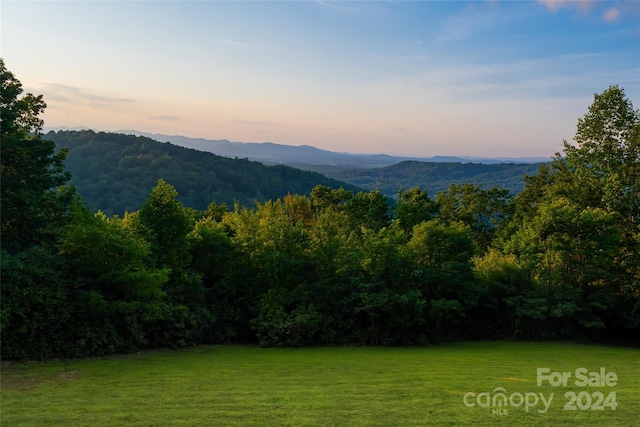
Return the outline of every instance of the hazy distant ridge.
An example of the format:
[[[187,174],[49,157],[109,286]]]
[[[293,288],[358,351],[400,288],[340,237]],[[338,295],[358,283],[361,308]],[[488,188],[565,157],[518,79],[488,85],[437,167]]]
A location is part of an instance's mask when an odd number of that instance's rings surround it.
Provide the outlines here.
[[[135,130],[120,130],[119,133],[129,134],[148,137],[161,142],[168,142],[185,147],[213,153],[219,155],[233,158],[237,157],[272,164],[304,165],[302,164],[368,168],[388,166],[409,160],[413,160],[425,162],[434,162],[449,163],[453,162],[468,163],[472,162],[486,164],[510,163],[527,164],[548,162],[551,158],[539,157],[512,158],[508,157],[485,158],[458,156],[411,157],[395,156],[384,154],[365,154],[343,153],[334,152],[307,145],[295,146],[266,142],[259,143],[251,142],[232,142],[226,139],[218,140],[212,140],[201,138],[193,138],[177,135],[169,135],[148,133]]]

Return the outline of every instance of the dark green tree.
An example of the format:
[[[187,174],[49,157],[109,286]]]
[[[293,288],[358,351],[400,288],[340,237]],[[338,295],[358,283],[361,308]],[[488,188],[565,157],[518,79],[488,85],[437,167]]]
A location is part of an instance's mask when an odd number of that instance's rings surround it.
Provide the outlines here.
[[[395,218],[401,228],[407,233],[411,233],[414,226],[426,221],[433,219],[437,216],[438,210],[438,205],[428,195],[427,190],[421,190],[418,186],[407,191],[399,190],[397,206],[395,208]]]
[[[615,222],[621,232],[617,254],[607,268],[613,278],[608,284],[619,297],[618,320],[627,327],[640,328],[640,222],[640,111],[634,109],[630,100],[619,86],[612,86],[600,94],[594,94],[594,100],[584,117],[579,119],[574,140],[576,144],[564,143],[564,156],[557,155],[551,166],[555,171],[555,181],[552,192],[567,198],[582,208],[600,208],[615,216]]]
[[[132,226],[150,245],[151,252],[150,259],[151,267],[169,270],[169,278],[163,288],[167,296],[167,305],[163,317],[163,321],[158,323],[152,333],[152,341],[159,345],[180,346],[198,343],[209,329],[209,325],[212,321],[209,310],[205,306],[205,293],[202,283],[202,273],[192,269],[187,237],[194,221],[188,215],[189,211],[178,201],[176,189],[161,178],[147,200],[138,212],[132,215]]]
[[[115,352],[132,351],[153,343],[148,341],[146,330],[162,318],[162,313],[167,309],[162,288],[168,277],[168,270],[153,269],[147,265],[150,245],[132,230],[126,227],[124,221],[116,217],[108,218],[101,212],[94,214],[86,207],[75,204],[72,209],[73,219],[62,234],[57,245],[59,249],[59,257],[66,267],[66,278],[70,284],[74,319],[72,329],[78,333],[78,340],[84,344],[83,354],[107,354]]]
[[[16,253],[36,244],[52,244],[59,229],[68,219],[68,211],[74,192],[69,188],[63,188],[70,178],[69,173],[64,170],[65,149],[55,153],[55,143],[41,139],[43,121],[38,117],[46,107],[42,95],[36,96],[30,93],[22,96],[23,90],[21,82],[6,68],[4,60],[0,58],[0,161],[0,198],[2,249],[11,253]]]
[[[602,93],[594,95],[594,101],[584,116],[579,119],[573,144],[564,140],[564,154],[558,153],[548,167],[541,167],[538,176],[526,178],[526,189],[518,196],[516,212],[513,223],[507,228],[512,237],[503,240],[506,253],[516,253],[523,265],[530,265],[531,277],[546,290],[548,319],[562,322],[565,336],[573,335],[578,327],[606,330],[606,336],[625,335],[640,327],[640,225],[640,114],[633,106],[621,87],[611,86]],[[558,331],[559,325],[548,325],[547,330]]]
[[[11,254],[3,251],[0,258],[2,274],[0,322],[0,335],[2,342],[2,360],[22,359],[37,360],[60,356],[75,357],[86,355],[84,345],[78,345],[78,337],[73,330],[75,325],[73,299],[70,295],[72,291],[63,273],[64,267],[62,260],[50,251],[38,246],[33,246],[16,254]]]
[[[359,192],[350,200],[345,204],[346,213],[350,216],[350,221],[355,231],[362,227],[378,231],[382,228],[388,226],[390,221],[390,208],[385,195],[381,193],[378,188],[374,191],[366,192]]]
[[[250,338],[249,320],[253,315],[252,306],[254,296],[244,275],[248,273],[242,264],[243,256],[234,246],[228,234],[228,228],[215,218],[222,220],[223,215],[218,208],[227,208],[214,206],[211,204],[208,209],[208,215],[196,222],[194,227],[188,236],[189,250],[192,257],[191,268],[202,276],[202,283],[204,295],[204,304],[215,321],[205,325],[202,338],[203,342],[208,344],[234,342],[247,342]]]
[[[528,339],[535,338],[545,326],[543,322],[547,317],[546,301],[542,288],[531,279],[528,266],[521,262],[515,254],[504,254],[491,248],[481,257],[473,257],[474,274],[481,288],[481,298],[474,314],[479,324],[486,332],[484,336],[500,338],[509,338],[513,337]]]
[[[141,301],[149,301],[164,296],[161,287],[167,280],[168,270],[153,270],[144,263],[150,254],[150,245],[134,232],[125,228],[122,220],[116,217],[108,218],[101,212],[93,214],[87,208],[80,206],[73,206],[73,221],[65,230],[58,243],[59,253],[71,266],[73,277],[76,284],[82,283],[86,289],[96,291],[106,300]]]
[[[415,225],[411,238],[405,246],[406,256],[413,260],[414,266],[411,279],[416,289],[420,290],[428,305],[428,324],[431,339],[440,340],[449,340],[464,337],[467,331],[466,327],[472,323],[468,317],[469,311],[476,306],[479,298],[479,289],[473,277],[471,260],[474,249],[472,234],[468,226],[459,221],[447,223],[438,218]]]
[[[513,212],[512,197],[508,190],[495,187],[485,191],[479,186],[475,186],[471,184],[459,185],[454,184],[445,192],[439,192],[435,198],[440,210],[439,217],[444,221],[461,221],[469,227],[473,233],[476,244],[483,250],[490,245],[501,226],[507,223]]]
[[[148,199],[137,213],[137,225],[142,235],[151,245],[153,257],[158,266],[173,268],[187,264],[184,259],[187,255],[186,246],[186,237],[189,232],[189,220],[182,205],[177,199],[177,190],[161,178],[152,190]]]
[[[606,326],[601,315],[616,311],[615,300],[617,275],[612,266],[619,248],[620,232],[614,221],[615,216],[600,208],[581,208],[564,197],[557,197],[550,202],[539,204],[537,215],[519,229],[505,246],[506,252],[517,254],[520,264],[529,268],[530,276],[538,285],[543,301],[539,306],[548,322],[543,329],[550,331],[543,338],[576,336],[580,333],[592,334]]]
[[[6,68],[4,60],[0,58],[0,223],[2,272],[0,332],[3,358],[44,358],[62,355],[79,355],[76,338],[71,328],[73,316],[69,285],[64,276],[64,262],[57,257],[54,243],[69,219],[69,207],[74,196],[72,189],[63,187],[69,179],[69,175],[64,169],[65,150],[55,152],[54,144],[41,138],[43,121],[39,117],[46,106],[41,95],[25,94],[20,81]]]
[[[317,212],[331,208],[338,211],[346,203],[353,198],[353,193],[342,188],[336,189],[332,189],[326,186],[318,185],[312,189],[311,194],[312,203]]]

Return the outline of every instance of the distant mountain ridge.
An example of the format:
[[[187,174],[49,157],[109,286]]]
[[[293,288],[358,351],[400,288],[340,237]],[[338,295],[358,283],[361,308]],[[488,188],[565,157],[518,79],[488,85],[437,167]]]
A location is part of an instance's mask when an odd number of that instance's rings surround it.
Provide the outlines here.
[[[306,164],[313,165],[326,165],[359,168],[371,168],[388,166],[410,160],[425,162],[452,163],[472,163],[493,164],[506,163],[527,164],[548,162],[551,158],[535,157],[512,158],[508,157],[489,158],[458,156],[441,156],[425,157],[395,156],[384,154],[361,154],[334,152],[307,145],[295,146],[266,142],[259,143],[251,142],[232,142],[226,139],[218,140],[211,140],[203,138],[194,138],[177,135],[154,134],[133,130],[120,130],[121,133],[143,136],[162,142],[168,142],[185,147],[213,153],[219,155],[233,158],[238,157],[270,164],[285,164],[299,167]]]
[[[203,138],[195,138],[178,135],[172,135],[144,132],[136,130],[117,130],[112,133],[126,134],[150,138],[160,142],[168,142],[180,146],[207,152],[230,158],[243,158],[268,164],[284,164],[307,169],[304,165],[323,165],[356,168],[372,168],[389,166],[405,161],[411,160],[425,162],[450,163],[470,163],[493,164],[507,163],[524,164],[542,163],[550,161],[550,157],[498,157],[492,158],[465,156],[444,156],[440,155],[429,157],[407,156],[396,156],[385,154],[362,154],[330,151],[307,145],[296,146],[267,142],[233,142],[226,139],[214,140]],[[89,127],[46,127],[44,132],[53,131],[70,131],[89,130]],[[101,130],[91,129],[97,133]]]
[[[400,188],[407,190],[418,186],[433,196],[440,191],[447,190],[451,184],[475,184],[487,189],[493,187],[506,188],[515,195],[524,189],[524,175],[536,175],[540,165],[549,161],[534,163],[505,163],[505,159],[485,159],[486,163],[475,162],[470,158],[437,156],[432,158],[412,159],[383,155],[336,153],[309,146],[289,146],[271,143],[236,143],[225,140],[212,140],[144,133],[132,131],[121,133],[59,130],[45,135],[61,146],[70,147],[67,165],[73,176],[72,181],[93,206],[111,213],[135,210],[148,195],[157,178],[163,177],[176,186],[185,204],[202,210],[209,201],[232,204],[236,199],[246,206],[257,200],[282,197],[287,192],[307,193],[316,184],[372,191],[378,189],[391,198],[395,198]],[[304,171],[314,172],[321,175],[305,175]],[[107,182],[112,183],[112,188],[105,188]],[[200,164],[206,157],[208,165]]]

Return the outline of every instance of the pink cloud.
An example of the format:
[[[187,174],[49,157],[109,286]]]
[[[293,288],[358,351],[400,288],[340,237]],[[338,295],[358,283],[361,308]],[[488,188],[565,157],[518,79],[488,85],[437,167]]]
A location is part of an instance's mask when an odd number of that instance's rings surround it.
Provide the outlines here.
[[[593,7],[595,2],[591,0],[538,0],[538,3],[543,5],[550,11],[555,12],[562,8],[575,8],[581,12],[585,12],[589,10]]]
[[[636,20],[640,14],[640,1],[633,0],[613,1],[577,0],[537,0],[537,3],[543,6],[549,11],[553,13],[557,12],[562,9],[574,10],[579,13],[586,14],[595,9],[599,13],[600,17],[604,22],[611,23],[618,22],[624,19],[629,19]]]
[[[617,7],[613,7],[608,9],[602,14],[602,18],[605,22],[610,23],[617,22],[620,18],[620,11]]]

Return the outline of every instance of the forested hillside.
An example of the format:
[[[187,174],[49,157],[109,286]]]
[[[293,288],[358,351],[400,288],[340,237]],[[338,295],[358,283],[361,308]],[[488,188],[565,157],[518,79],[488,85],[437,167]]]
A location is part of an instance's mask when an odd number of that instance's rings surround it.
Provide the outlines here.
[[[178,200],[188,207],[201,210],[212,202],[232,206],[236,200],[243,206],[253,206],[255,202],[279,198],[287,194],[307,194],[317,185],[355,190],[354,186],[328,178],[317,173],[299,170],[288,166],[266,166],[261,163],[242,159],[232,159],[153,140],[149,138],[130,135],[85,130],[49,132],[42,137],[55,142],[57,149],[66,148],[68,152],[65,162],[66,169],[71,173],[71,180],[81,197],[95,210],[99,209],[109,215],[135,211],[140,208],[159,179],[163,179],[175,187],[179,193]]]
[[[430,195],[446,190],[453,184],[468,184],[479,185],[486,189],[497,187],[509,190],[513,194],[519,193],[525,187],[524,176],[536,174],[541,164],[517,164],[513,163],[491,164],[448,162],[403,161],[397,164],[380,168],[363,168],[359,169],[339,167],[310,165],[298,165],[304,169],[316,171],[334,179],[341,180],[370,191],[380,189],[383,194],[391,197],[395,196],[400,188],[406,189],[417,187],[427,190]]]
[[[22,95],[22,86],[0,59],[2,129],[1,140],[1,331],[2,359],[39,359],[111,354],[141,349],[219,343],[256,343],[263,346],[347,345],[407,345],[482,339],[559,339],[640,344],[640,114],[617,85],[598,95],[576,128],[575,145],[565,143],[564,152],[525,181],[525,189],[515,197],[506,190],[482,188],[471,184],[456,185],[432,198],[420,187],[401,191],[393,205],[380,191],[356,192],[316,185],[308,195],[292,194],[249,207],[228,209],[215,203],[201,209],[185,208],[175,187],[159,178],[139,208],[121,217],[92,212],[74,190],[64,163],[67,149],[58,149],[40,133],[43,123],[38,117],[46,106],[41,96]],[[133,173],[113,197],[121,197],[147,167],[173,181],[181,174],[196,181],[206,169],[205,153],[189,151],[191,163],[176,161],[178,148],[148,140],[100,134],[65,133],[90,140],[83,158],[94,161],[79,170],[88,175],[90,167],[104,170],[103,192],[120,183],[106,178]],[[280,181],[267,174],[254,176],[249,162],[225,160],[229,166],[215,171],[215,176],[235,172],[237,186],[263,192],[257,179]],[[284,176],[300,172],[284,167]]]
[[[314,185],[319,185],[356,191],[363,189],[371,191],[378,189],[388,197],[397,198],[398,190],[419,187],[433,197],[439,192],[446,190],[453,184],[469,184],[479,185],[486,189],[500,187],[516,195],[524,186],[524,175],[536,175],[539,164],[500,164],[404,162],[383,168],[353,169],[304,165],[302,170],[284,165],[266,166],[261,163],[244,159],[232,159],[167,143],[162,143],[147,137],[85,130],[48,132],[44,137],[54,142],[59,149],[66,148],[68,152],[65,162],[66,169],[72,174],[71,182],[86,202],[95,210],[101,210],[109,215],[135,211],[141,206],[158,179],[163,179],[175,187],[179,194],[178,198],[185,206],[203,210],[211,202],[233,206],[235,201],[245,206],[252,206],[256,202],[279,198],[287,194],[309,194]]]

